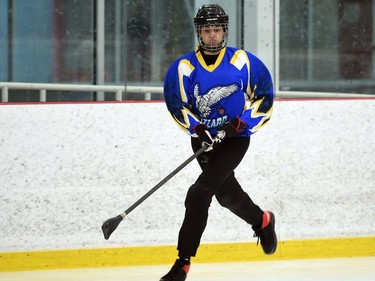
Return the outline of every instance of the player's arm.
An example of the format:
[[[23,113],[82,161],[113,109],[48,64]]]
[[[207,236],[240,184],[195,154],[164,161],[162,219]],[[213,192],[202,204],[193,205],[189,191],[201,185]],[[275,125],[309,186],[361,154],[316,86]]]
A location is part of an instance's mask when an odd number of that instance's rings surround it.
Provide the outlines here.
[[[177,61],[172,64],[167,73],[166,77],[164,81],[164,96],[167,107],[172,117],[175,122],[182,130],[191,135],[195,134],[193,128],[198,124],[200,124],[200,122],[196,115],[191,112],[190,107],[191,109],[190,97],[188,93],[188,79],[190,75],[194,68],[188,60]]]
[[[254,56],[250,55],[250,83],[247,88],[247,93],[249,98],[250,104],[248,108],[244,111],[240,118],[247,124],[247,128],[251,134],[256,132],[270,120],[273,108],[274,93],[273,88],[272,78],[270,73],[266,66],[259,59]]]

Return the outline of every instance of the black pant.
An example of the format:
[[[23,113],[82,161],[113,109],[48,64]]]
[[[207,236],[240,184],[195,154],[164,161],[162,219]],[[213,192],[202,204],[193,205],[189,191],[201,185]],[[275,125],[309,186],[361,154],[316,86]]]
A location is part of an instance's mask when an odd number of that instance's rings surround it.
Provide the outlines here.
[[[235,177],[234,170],[241,162],[249,146],[250,138],[242,137],[235,137],[226,139],[209,152],[205,152],[197,158],[199,164],[202,169],[202,172],[195,183],[188,190],[185,201],[185,217],[179,233],[178,244],[179,257],[184,258],[189,258],[195,256],[200,243],[201,238],[207,223],[208,216],[208,212],[213,196],[215,196],[220,205],[227,208],[236,215],[254,227],[261,225],[263,211],[256,205],[253,202],[246,192],[242,189]],[[194,152],[201,148],[198,138],[192,138],[192,147]]]

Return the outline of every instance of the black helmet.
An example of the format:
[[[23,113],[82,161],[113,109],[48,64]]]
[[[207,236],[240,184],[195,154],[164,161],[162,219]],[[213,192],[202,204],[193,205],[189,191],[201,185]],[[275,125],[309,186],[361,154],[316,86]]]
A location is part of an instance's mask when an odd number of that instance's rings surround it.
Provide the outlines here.
[[[209,5],[204,5],[199,8],[197,13],[194,19],[194,23],[197,34],[197,38],[200,46],[203,50],[214,52],[218,51],[225,47],[227,43],[228,33],[228,26],[229,18],[222,7],[217,4],[207,4]],[[218,25],[224,28],[224,32],[223,41],[217,46],[209,46],[205,45],[200,36],[200,30],[203,26],[207,26],[209,25]]]

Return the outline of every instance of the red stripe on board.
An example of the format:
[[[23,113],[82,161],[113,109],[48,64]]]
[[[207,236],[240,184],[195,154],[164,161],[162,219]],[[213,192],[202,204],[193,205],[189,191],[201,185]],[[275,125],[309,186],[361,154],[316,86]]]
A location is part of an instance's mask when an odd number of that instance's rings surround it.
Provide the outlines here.
[[[70,102],[0,102],[0,105],[53,105],[51,104],[56,105],[62,104],[60,105],[73,104],[122,104],[126,104],[133,103],[131,104],[146,103],[164,103],[164,101],[162,100],[143,101],[133,100],[128,100],[126,101],[90,101]]]
[[[275,101],[328,101],[336,101],[341,100],[339,101],[354,100],[375,100],[375,94],[374,97],[325,97],[327,98],[322,97],[312,98],[314,97],[304,98],[276,98]]]
[[[62,104],[66,105],[67,104],[123,104],[154,103],[164,103],[164,100],[154,100],[150,101],[140,100],[128,100],[124,101],[91,101],[69,102],[0,102],[0,105],[49,105],[53,104],[55,105]],[[314,98],[275,98],[275,101],[285,102],[288,101],[335,101],[358,100],[375,100],[375,96],[373,97],[348,97],[326,98],[322,97]]]

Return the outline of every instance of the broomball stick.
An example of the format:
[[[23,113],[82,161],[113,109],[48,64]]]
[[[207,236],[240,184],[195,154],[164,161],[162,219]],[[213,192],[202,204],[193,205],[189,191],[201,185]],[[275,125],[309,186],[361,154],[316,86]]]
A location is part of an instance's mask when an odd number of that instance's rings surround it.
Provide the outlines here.
[[[116,229],[120,223],[126,216],[143,202],[175,175],[192,161],[205,151],[208,147],[208,145],[205,145],[197,151],[186,160],[168,175],[139,199],[135,202],[127,209],[123,212],[116,216],[105,221],[102,226],[102,230],[105,238],[107,241],[111,235]]]

